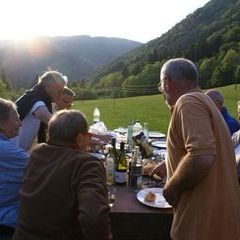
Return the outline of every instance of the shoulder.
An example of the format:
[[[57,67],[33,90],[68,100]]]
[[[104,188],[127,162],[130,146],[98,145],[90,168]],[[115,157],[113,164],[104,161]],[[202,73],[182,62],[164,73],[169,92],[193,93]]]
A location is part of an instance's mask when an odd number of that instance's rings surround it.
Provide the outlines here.
[[[16,146],[12,141],[8,140],[0,140],[0,156],[4,158],[10,158],[17,161],[20,159],[23,160],[27,160],[29,157],[28,153],[22,149]]]
[[[201,102],[205,102],[208,101],[208,96],[202,92],[200,91],[196,92],[192,92],[184,94],[177,100],[176,104],[177,106],[181,106],[187,104],[192,104]]]
[[[36,101],[33,105],[30,111],[32,113],[33,112],[40,107],[46,107],[46,104],[42,101]]]
[[[86,152],[84,153],[78,153],[76,156],[76,164],[85,168],[93,168],[93,167],[101,169],[104,167],[103,162],[102,160],[98,158],[93,154]]]

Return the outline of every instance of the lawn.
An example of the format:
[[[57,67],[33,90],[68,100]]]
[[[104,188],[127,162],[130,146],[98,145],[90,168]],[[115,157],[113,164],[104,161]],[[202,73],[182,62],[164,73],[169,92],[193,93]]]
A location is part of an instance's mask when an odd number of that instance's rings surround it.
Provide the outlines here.
[[[87,117],[89,121],[89,124],[92,124],[93,115],[93,111],[96,106],[98,106],[100,110],[101,115],[101,119],[106,125],[108,129],[114,129],[118,127],[127,127],[130,122],[138,119],[141,123],[146,122],[148,123],[150,130],[157,130],[166,133],[168,126],[170,117],[170,113],[168,108],[165,103],[162,95],[158,94],[158,95],[135,97],[128,98],[108,99],[76,101],[74,103],[74,108],[82,111]],[[232,116],[236,117],[237,101],[240,100],[240,84],[239,84],[236,91],[234,85],[225,86],[217,89],[222,92],[224,96],[225,101],[225,105],[229,111]]]

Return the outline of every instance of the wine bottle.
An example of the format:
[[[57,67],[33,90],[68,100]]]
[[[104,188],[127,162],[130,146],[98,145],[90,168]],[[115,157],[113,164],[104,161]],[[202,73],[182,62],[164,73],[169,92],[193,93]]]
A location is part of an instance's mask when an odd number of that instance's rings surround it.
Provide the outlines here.
[[[130,169],[130,187],[132,191],[135,191],[141,189],[142,185],[142,159],[140,155],[139,147],[137,146],[136,145],[132,153],[132,157]]]
[[[140,151],[143,158],[148,158],[152,156],[153,154],[153,149],[149,143],[147,138],[145,136],[143,132],[139,132],[141,133],[133,137],[133,139],[135,142],[137,146],[139,146]]]
[[[114,182],[114,177],[115,165],[114,167],[115,163],[115,160],[113,152],[113,147],[111,146],[108,147],[108,152],[106,156],[105,165],[106,172],[107,182],[108,185],[112,185]]]
[[[115,163],[115,184],[120,185],[125,185],[127,181],[127,163],[125,151],[125,146],[124,142],[121,142],[120,145],[120,152],[117,159]]]

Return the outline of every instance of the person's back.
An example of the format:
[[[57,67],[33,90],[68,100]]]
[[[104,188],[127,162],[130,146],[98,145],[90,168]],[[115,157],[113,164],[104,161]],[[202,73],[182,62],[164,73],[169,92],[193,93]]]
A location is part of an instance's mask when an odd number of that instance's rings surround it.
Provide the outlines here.
[[[178,227],[181,227],[181,232],[177,231],[176,226],[173,231],[173,236],[177,236],[181,239],[213,239],[218,236],[216,239],[226,239],[226,237],[235,236],[237,232],[240,234],[236,220],[240,225],[240,195],[237,178],[236,165],[231,139],[226,125],[219,112],[204,93],[198,92],[192,92],[181,97],[177,102],[171,118],[175,120],[170,123],[170,130],[168,133],[169,142],[168,157],[170,161],[175,162],[175,159],[182,159],[185,155],[184,148],[187,147],[189,155],[196,155],[205,153],[215,153],[215,159],[213,165],[205,178],[197,185],[193,188],[182,193],[179,201],[174,219],[174,223],[178,223]],[[178,124],[180,120],[179,117],[184,117],[181,119],[186,127],[183,138],[179,134]],[[188,114],[193,115],[192,107],[196,106],[199,112],[193,117],[195,122],[187,122],[189,118],[183,118]],[[169,169],[170,177],[173,173],[174,167]],[[194,231],[196,226],[198,226],[198,232]],[[191,223],[185,220],[191,218]],[[191,135],[184,135],[189,132]],[[197,125],[197,115],[199,119]]]
[[[84,152],[86,145],[82,143],[88,138],[84,130],[80,135],[85,139],[81,139],[81,149],[72,144],[58,140],[51,141],[51,136],[53,131],[51,131],[51,121],[50,119],[49,134],[49,144],[40,144],[35,147],[30,156],[30,163],[25,174],[24,183],[20,192],[21,197],[19,215],[19,223],[14,235],[13,240],[45,240],[60,239],[65,240],[88,239],[109,239],[110,235],[109,224],[109,210],[107,194],[105,169],[102,162],[89,153]],[[79,111],[62,111],[54,115],[60,115],[69,112],[73,114],[71,119],[65,119],[68,123],[72,122],[72,129],[66,128],[66,135],[73,130],[82,126],[81,122],[76,123],[74,113]],[[60,118],[59,123],[58,132],[64,132]]]

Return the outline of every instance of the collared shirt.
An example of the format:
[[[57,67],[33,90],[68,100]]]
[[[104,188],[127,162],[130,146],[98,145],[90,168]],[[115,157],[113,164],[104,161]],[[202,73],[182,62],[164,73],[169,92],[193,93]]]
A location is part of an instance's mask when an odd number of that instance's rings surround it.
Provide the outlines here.
[[[221,113],[223,117],[226,122],[231,133],[231,135],[235,132],[239,130],[240,128],[240,126],[237,120],[236,120],[230,115],[225,107],[224,106],[221,110]]]
[[[27,164],[28,160],[28,154],[24,151],[16,147],[17,146],[2,134],[0,132],[0,225],[5,225],[13,227],[16,227],[17,219],[17,210],[19,202],[19,193],[20,186],[22,182],[23,174]]]
[[[167,144],[167,164],[168,178],[171,178],[185,157],[200,157],[206,155],[210,155],[215,156],[213,164],[207,175],[197,184],[193,187],[182,192],[177,206],[174,210],[174,217],[171,232],[172,239],[181,240],[211,240],[216,239],[220,240],[233,239],[238,239],[240,235],[240,194],[236,168],[236,163],[229,130],[219,111],[207,95],[194,89],[193,92],[185,94],[179,98],[174,107],[169,126]]]

